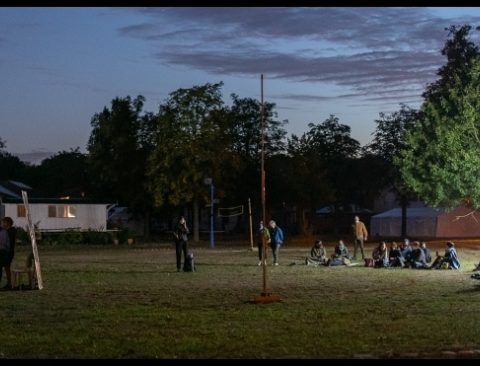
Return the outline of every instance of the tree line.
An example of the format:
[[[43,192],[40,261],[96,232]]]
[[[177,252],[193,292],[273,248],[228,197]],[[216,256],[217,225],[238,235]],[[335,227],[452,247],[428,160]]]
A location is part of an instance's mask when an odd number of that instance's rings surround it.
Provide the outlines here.
[[[470,40],[471,25],[447,27],[448,38],[442,51],[448,62],[437,71],[438,79],[427,86],[423,94],[424,102],[418,111],[400,103],[400,109],[392,113],[380,113],[371,142],[364,146],[352,137],[350,127],[333,115],[320,122],[308,123],[308,130],[301,135],[288,136],[285,127],[288,121],[279,121],[275,103],[264,103],[265,129],[265,159],[268,210],[286,206],[313,212],[320,207],[329,205],[339,208],[350,203],[371,209],[375,198],[384,187],[393,187],[397,192],[404,211],[411,196],[416,195],[435,207],[451,207],[463,203],[476,208],[480,207],[480,157],[479,150],[480,108],[480,64],[478,47]],[[118,203],[127,206],[149,224],[151,215],[171,215],[188,208],[197,222],[199,209],[209,201],[209,191],[204,178],[213,178],[217,196],[225,206],[243,204],[251,197],[254,209],[260,205],[260,102],[253,98],[242,98],[235,94],[230,95],[230,105],[226,103],[222,94],[223,82],[206,84],[173,91],[155,113],[144,111],[144,96],[116,98],[106,107],[91,118],[91,133],[85,154],[79,148],[59,152],[35,166],[25,163],[6,151],[6,143],[0,139],[0,179],[22,180],[50,196],[80,194],[93,200]],[[198,224],[194,233],[198,239]]]

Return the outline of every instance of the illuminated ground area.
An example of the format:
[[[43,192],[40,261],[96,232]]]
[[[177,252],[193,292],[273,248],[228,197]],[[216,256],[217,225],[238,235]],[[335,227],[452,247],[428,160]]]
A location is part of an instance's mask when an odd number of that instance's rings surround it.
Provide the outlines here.
[[[281,302],[263,305],[250,304],[251,300],[262,291],[262,268],[257,266],[257,253],[249,250],[249,245],[230,247],[217,243],[217,249],[193,248],[197,269],[195,273],[176,273],[174,249],[169,245],[134,247],[122,246],[112,247],[39,248],[45,289],[38,291],[0,291],[0,320],[3,329],[0,335],[0,357],[67,358],[309,358],[394,357],[480,357],[480,281],[470,278],[474,265],[480,261],[480,248],[466,242],[458,248],[462,269],[458,271],[446,270],[436,271],[355,267],[315,268],[300,264],[310,248],[293,247],[280,250],[280,267],[267,266],[268,290],[283,297]],[[21,247],[16,255],[20,262],[26,255],[26,247]]]

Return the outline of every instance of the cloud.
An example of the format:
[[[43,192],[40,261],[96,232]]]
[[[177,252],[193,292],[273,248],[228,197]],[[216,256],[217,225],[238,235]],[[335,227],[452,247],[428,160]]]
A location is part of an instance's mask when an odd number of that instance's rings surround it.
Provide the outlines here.
[[[144,23],[130,25],[119,29],[120,35],[137,38],[151,43],[155,50],[153,56],[161,63],[223,75],[256,77],[263,72],[267,77],[299,82],[330,84],[341,87],[354,97],[375,94],[386,98],[385,93],[392,94],[387,98],[408,97],[397,92],[409,86],[419,91],[436,79],[436,71],[446,60],[440,53],[448,34],[444,28],[452,24],[472,24],[480,20],[474,17],[448,20],[433,16],[428,8],[355,8],[351,7],[327,8],[277,8],[143,8],[129,9],[145,16]],[[310,96],[312,101],[327,100],[329,96]]]

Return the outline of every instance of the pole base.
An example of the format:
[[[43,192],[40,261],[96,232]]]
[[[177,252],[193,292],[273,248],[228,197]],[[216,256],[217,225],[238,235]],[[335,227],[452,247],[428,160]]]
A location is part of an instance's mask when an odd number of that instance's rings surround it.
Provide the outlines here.
[[[269,303],[278,302],[282,301],[281,297],[278,295],[270,293],[266,293],[262,292],[260,295],[256,296],[252,302],[252,303],[257,304],[264,304]]]

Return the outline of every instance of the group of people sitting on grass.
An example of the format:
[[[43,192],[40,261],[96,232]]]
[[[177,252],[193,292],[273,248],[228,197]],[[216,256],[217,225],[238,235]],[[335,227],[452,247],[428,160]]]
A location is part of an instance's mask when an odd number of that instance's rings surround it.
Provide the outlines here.
[[[339,240],[338,244],[335,246],[334,253],[329,257],[327,256],[327,252],[321,240],[316,240],[312,248],[309,256],[305,258],[305,264],[310,265],[321,265],[330,266],[349,265],[351,262],[351,257],[349,254],[348,250],[343,241],[344,240]]]
[[[431,265],[432,257],[428,248],[425,242],[414,241],[411,246],[409,239],[405,239],[399,247],[395,241],[391,243],[388,249],[385,241],[380,242],[377,247],[373,250],[371,258],[364,258],[365,266],[369,267],[382,268],[395,267],[421,269],[460,269],[460,264],[455,245],[451,240],[447,242],[444,254],[442,256],[437,250],[436,257]],[[323,265],[327,266],[350,265],[352,260],[347,248],[341,239],[335,247],[334,253],[329,257],[325,248],[321,240],[316,240],[311,250],[310,256],[305,258],[305,265]],[[480,278],[480,263],[478,277]]]

